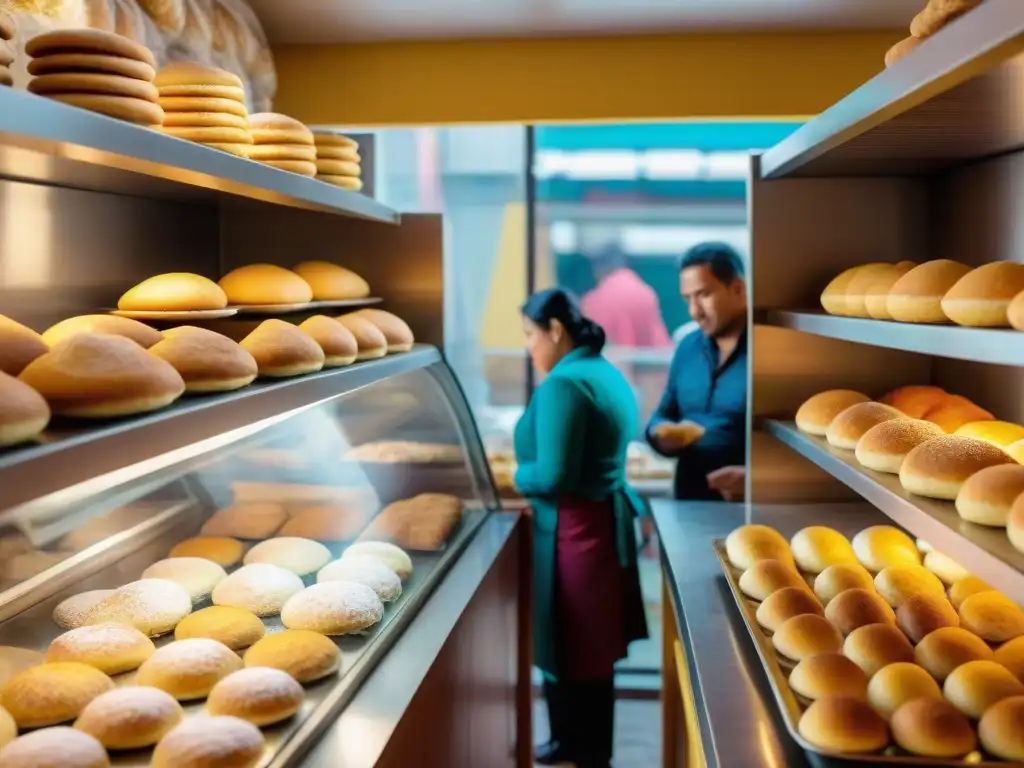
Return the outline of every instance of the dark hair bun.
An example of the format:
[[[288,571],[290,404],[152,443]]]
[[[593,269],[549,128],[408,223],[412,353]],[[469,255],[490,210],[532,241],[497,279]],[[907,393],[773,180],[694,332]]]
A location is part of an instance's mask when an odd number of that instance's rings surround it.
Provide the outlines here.
[[[566,330],[572,340],[575,347],[584,347],[595,353],[600,353],[606,342],[606,334],[600,325],[584,316],[577,301],[572,294],[562,288],[551,288],[539,291],[530,296],[521,308],[521,313],[543,329],[549,329],[552,321],[557,320]]]

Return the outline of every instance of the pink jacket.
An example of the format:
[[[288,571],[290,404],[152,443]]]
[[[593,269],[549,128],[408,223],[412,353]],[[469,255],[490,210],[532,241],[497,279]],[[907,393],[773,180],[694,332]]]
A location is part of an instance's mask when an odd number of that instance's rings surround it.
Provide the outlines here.
[[[581,302],[581,307],[585,315],[604,327],[609,345],[649,348],[670,346],[671,342],[661,315],[659,302],[655,291],[630,269],[622,268],[612,272],[602,279],[596,288],[584,295]]]

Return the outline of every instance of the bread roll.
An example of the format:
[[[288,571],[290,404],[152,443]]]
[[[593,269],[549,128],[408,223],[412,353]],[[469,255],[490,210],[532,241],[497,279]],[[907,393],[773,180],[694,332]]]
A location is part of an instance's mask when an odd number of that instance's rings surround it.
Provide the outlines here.
[[[301,591],[303,587],[302,580],[292,572],[276,565],[264,563],[252,563],[244,566],[231,574],[217,585],[212,594],[212,600],[215,605],[241,608],[261,617],[277,615],[289,598]]]
[[[303,278],[291,271],[278,266],[267,264],[251,264],[234,269],[219,280],[219,286],[224,292],[230,304],[245,305],[286,305],[307,303],[312,300],[313,295],[312,288]]]
[[[957,667],[946,677],[943,687],[943,692],[946,699],[965,715],[974,719],[980,719],[987,710],[999,701],[1008,697],[1024,695],[1024,684],[1006,669],[994,661],[968,661]]]
[[[155,645],[146,635],[133,627],[117,624],[101,624],[73,629],[55,638],[47,649],[46,662],[79,662],[94,667],[108,675],[114,675],[137,668],[155,652]]]
[[[119,310],[146,311],[175,311],[216,310],[225,308],[229,302],[223,289],[214,282],[205,277],[190,273],[166,273],[146,279],[122,295],[118,303]]]
[[[961,627],[992,643],[1006,642],[1024,634],[1024,612],[1013,601],[996,591],[985,591],[966,598],[961,604],[958,611]]]
[[[878,713],[888,720],[906,702],[921,698],[928,698],[942,701],[942,692],[934,679],[921,667],[912,662],[895,662],[882,668],[871,677],[868,687],[868,701]]]
[[[867,305],[868,291],[878,282],[887,282],[890,287],[915,265],[910,262],[902,262],[898,264],[882,264],[863,267],[855,274],[848,284],[846,290],[846,314],[853,317],[866,318],[872,317]]]
[[[92,590],[68,597],[58,604],[53,611],[52,617],[56,624],[64,629],[73,629],[86,625],[88,613],[99,603],[114,593],[114,590]]]
[[[45,663],[26,669],[8,680],[3,689],[0,703],[16,721],[20,729],[37,728],[73,720],[92,699],[114,687],[114,683],[106,674],[91,666],[76,662]]]
[[[358,349],[357,360],[364,360],[377,359],[385,356],[388,352],[388,341],[383,332],[373,323],[363,316],[353,313],[337,317],[336,320],[351,332],[356,339]]]
[[[792,617],[781,625],[772,637],[773,646],[782,656],[797,661],[823,653],[839,653],[843,644],[843,639],[838,629],[817,613],[807,613]]]
[[[890,726],[894,741],[903,749],[918,756],[937,758],[958,758],[976,750],[977,740],[973,728],[968,720],[954,707],[943,699],[926,696],[909,700],[902,704],[891,717]]]
[[[263,736],[258,728],[250,723],[234,717],[201,715],[187,718],[162,738],[153,751],[151,768],[211,768],[223,766],[234,768],[254,768],[262,758],[265,746]]]
[[[860,626],[848,635],[843,646],[843,654],[859,666],[870,678],[883,668],[891,664],[902,662],[914,662],[914,650],[905,636],[894,625],[878,623]]]
[[[1001,261],[986,264],[971,271],[960,279],[950,288],[941,301],[941,309],[948,318],[958,325],[976,327],[1009,327],[1008,310],[1011,300],[1024,289],[1024,265],[1018,263]]]
[[[5,316],[0,315],[0,372],[16,377],[32,361],[48,351],[48,345],[39,334],[25,326]]]
[[[835,417],[853,405],[869,402],[870,398],[860,392],[839,389],[826,391],[813,396],[803,403],[796,413],[795,420],[797,428],[806,433],[821,436],[825,436],[829,426]]]
[[[845,316],[849,315],[849,304],[847,292],[851,283],[858,273],[867,268],[876,268],[883,265],[879,263],[871,263],[850,268],[837,275],[826,287],[823,291],[820,298],[821,304],[827,313],[835,315]]]
[[[245,556],[244,561],[246,565],[257,563],[266,563],[284,568],[299,576],[305,576],[321,569],[332,559],[331,553],[324,545],[312,540],[294,537],[278,537],[256,544]]]
[[[265,503],[243,503],[219,510],[202,526],[201,533],[208,537],[235,537],[245,539],[264,539],[273,535],[287,520],[287,510],[279,503],[263,502]]]
[[[773,593],[782,589],[790,587],[807,589],[807,585],[802,576],[790,565],[774,560],[761,560],[756,562],[742,574],[739,580],[739,587],[743,593],[757,601],[763,601]]]
[[[863,530],[854,536],[852,543],[857,558],[864,567],[876,573],[892,565],[920,565],[920,555],[913,540],[897,528],[886,525],[876,525]]]
[[[244,551],[244,545],[236,539],[218,536],[201,536],[183,540],[174,546],[168,554],[169,558],[186,557],[197,557],[209,560],[225,568],[236,564],[241,561]]]
[[[348,328],[335,320],[324,315],[316,315],[305,320],[298,326],[300,330],[309,335],[323,349],[325,356],[324,368],[340,367],[352,364],[358,356],[358,344],[355,337]]]
[[[938,425],[945,432],[951,434],[967,423],[994,419],[993,414],[981,408],[967,399],[957,395],[948,395],[944,400],[926,412],[922,418]]]
[[[813,585],[816,596],[826,605],[834,599],[837,595],[846,590],[858,588],[870,591],[874,589],[873,578],[863,566],[858,563],[841,563],[829,567],[816,577]]]
[[[1019,679],[1024,683],[1024,637],[1019,637],[1005,643],[995,650],[993,660],[1005,667]]]
[[[387,353],[392,354],[410,351],[414,343],[414,334],[406,322],[396,315],[380,309],[369,308],[360,310],[354,314],[373,323],[383,334],[387,342]]]
[[[26,367],[19,378],[43,396],[54,414],[80,418],[107,418],[147,412],[167,406],[185,391],[184,381],[171,365],[144,350],[126,338],[103,334],[82,333],[56,344],[53,348]]]
[[[192,557],[178,557],[158,561],[147,568],[141,576],[145,579],[165,579],[178,584],[188,592],[193,602],[199,602],[208,597],[219,582],[228,576],[226,571],[219,565],[209,560]]]
[[[918,265],[914,262],[904,261],[894,265],[897,269],[873,275],[864,291],[864,303],[868,316],[874,319],[885,320],[893,320],[888,311],[888,295],[892,287],[905,273]]]
[[[969,522],[994,527],[1006,527],[1010,512],[1015,500],[1024,492],[1024,466],[1014,463],[987,467],[970,476],[963,484],[956,498],[955,506],[960,517]]]
[[[354,272],[341,266],[329,262],[312,260],[302,262],[293,267],[293,271],[308,282],[313,291],[314,300],[348,300],[365,298],[370,295],[370,287],[364,279]]]
[[[846,636],[858,628],[872,624],[887,624],[895,627],[895,615],[891,607],[875,592],[862,589],[850,589],[838,594],[826,607],[824,616]]]
[[[34,438],[44,431],[50,420],[50,409],[45,399],[30,386],[5,373],[0,370],[0,448],[20,444]]]
[[[959,611],[964,600],[973,595],[994,590],[987,583],[973,576],[968,576],[953,584],[948,591],[948,596],[952,605]]]
[[[191,614],[179,623],[175,630],[175,640],[202,638],[214,640],[233,650],[237,650],[251,646],[265,635],[266,629],[262,620],[252,613],[241,608],[215,605]]]
[[[76,730],[89,734],[110,750],[132,750],[153,746],[167,733],[182,721],[184,713],[180,704],[165,691],[153,687],[139,686],[130,686],[109,691],[92,700],[83,710],[74,724]]]
[[[954,434],[964,437],[974,438],[987,442],[1004,449],[1014,443],[1024,439],[1024,426],[1019,425],[1008,422],[988,419],[964,424],[957,429]]]
[[[772,593],[757,608],[756,617],[759,624],[772,631],[776,631],[786,620],[796,615],[808,613],[823,614],[822,606],[815,596],[805,587],[787,587]]]
[[[1020,552],[1024,552],[1024,499],[1018,497],[1018,501],[1015,501],[1011,508],[1010,513],[1007,519],[1007,535],[1012,545]]]
[[[207,703],[207,711],[212,715],[227,715],[234,716],[261,727],[280,722],[296,714],[301,707],[304,699],[304,692],[300,684],[285,671],[268,667],[249,667],[233,673],[219,682],[210,693]]]
[[[28,733],[15,739],[0,750],[0,764],[7,768],[109,768],[110,764],[107,754],[102,745],[93,737],[69,727],[53,727]]]
[[[413,574],[413,564],[409,555],[399,547],[388,542],[360,541],[349,546],[342,554],[342,559],[353,557],[371,556],[391,569],[404,581]]]
[[[782,535],[768,526],[754,524],[739,527],[729,533],[725,543],[727,556],[732,565],[744,571],[759,560],[772,559],[795,566],[795,562],[788,543]]]
[[[820,573],[830,566],[841,563],[857,563],[852,546],[847,538],[836,530],[823,526],[810,526],[801,530],[794,535],[790,543],[792,553],[800,570],[814,574]]]
[[[150,348],[150,352],[173,366],[183,378],[187,393],[201,393],[231,391],[248,385],[256,378],[258,371],[257,363],[251,354],[234,341],[218,333],[193,326],[182,326],[164,331],[162,340]]]
[[[915,646],[915,661],[939,681],[945,680],[953,670],[970,661],[989,661],[993,659],[993,651],[986,643],[975,635],[959,627],[943,627],[935,630],[927,635]]]
[[[135,679],[139,685],[155,687],[165,691],[178,700],[183,701],[205,698],[216,683],[233,672],[244,667],[241,658],[222,643],[206,638],[194,638],[178,641],[162,647],[139,668]]]
[[[950,585],[970,575],[964,568],[947,556],[937,551],[931,551],[926,554],[924,558],[924,567],[934,574],[945,584]]]
[[[885,421],[869,429],[856,444],[855,455],[858,462],[867,469],[894,474],[898,474],[907,455],[920,444],[944,434],[941,428],[934,424],[923,420],[906,418]]]
[[[317,575],[317,582],[348,581],[370,587],[384,603],[391,602],[398,599],[402,593],[401,581],[396,573],[377,559],[370,556],[351,557],[328,563]]]
[[[918,323],[945,323],[949,320],[942,308],[942,299],[955,283],[971,271],[969,267],[951,260],[940,259],[924,263],[914,268],[897,280],[891,288],[887,301],[887,310],[894,320],[901,322]]]
[[[830,696],[816,700],[801,716],[798,727],[800,735],[813,745],[828,752],[851,753],[868,753],[883,749],[889,741],[886,723],[864,700],[854,697]]]
[[[241,346],[255,358],[261,376],[276,378],[308,374],[323,369],[326,357],[324,351],[314,339],[294,325],[278,319],[270,319],[263,322],[241,342]]]
[[[862,436],[873,427],[886,421],[906,418],[898,410],[880,403],[872,402],[866,402],[851,406],[834,418],[826,432],[826,438],[831,446],[849,450],[854,450]]]
[[[906,458],[900,470],[900,483],[907,492],[935,499],[955,500],[969,477],[986,468],[1015,462],[1001,450],[983,441],[951,435],[946,435],[928,441],[913,449]]]
[[[909,385],[894,389],[884,395],[878,401],[896,408],[909,418],[920,420],[930,410],[945,401],[948,396],[944,390],[936,386],[924,385]]]
[[[135,627],[151,638],[170,632],[186,616],[191,612],[192,602],[189,592],[175,582],[162,579],[142,579],[121,587],[95,605],[85,616],[86,625],[109,623],[120,623]]]
[[[259,667],[269,667],[285,671],[300,683],[310,683],[328,676],[339,670],[341,657],[336,643],[319,632],[287,629],[266,636],[246,651],[244,658],[246,668]]]
[[[56,324],[43,333],[42,338],[46,345],[51,349],[60,343],[80,334],[101,334],[117,336],[129,339],[147,350],[163,338],[159,332],[138,321],[113,315],[85,315],[67,319]]]
[[[790,687],[799,695],[811,700],[833,695],[850,696],[865,699],[867,695],[868,677],[854,662],[839,653],[821,653],[804,659],[794,668],[789,677]]]
[[[1024,696],[1011,696],[1001,700],[986,710],[979,723],[978,735],[984,749],[989,753],[1004,760],[1017,761],[1024,761]]]
[[[327,581],[309,587],[289,599],[281,610],[282,623],[289,629],[303,629],[315,631],[329,636],[359,633],[380,622],[383,617],[383,603],[374,590],[362,584],[345,581]]]
[[[899,607],[896,613],[897,625],[912,642],[917,644],[933,631],[945,627],[959,627],[959,619],[956,611],[943,594],[939,596],[928,594],[916,594],[907,598]]]
[[[928,595],[945,600],[945,589],[943,584],[936,576],[920,566],[912,565],[894,565],[883,569],[876,577],[874,583],[877,592],[893,609],[898,608],[910,597],[916,594]]]

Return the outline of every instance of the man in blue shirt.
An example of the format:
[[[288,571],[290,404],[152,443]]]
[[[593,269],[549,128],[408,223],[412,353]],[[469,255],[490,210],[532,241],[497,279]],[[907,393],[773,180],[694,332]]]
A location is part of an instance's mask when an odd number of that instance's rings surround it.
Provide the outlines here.
[[[696,328],[680,340],[669,370],[667,388],[645,432],[652,447],[661,454],[678,459],[674,487],[675,498],[685,500],[743,500],[745,483],[747,383],[747,302],[742,260],[733,248],[725,243],[706,243],[691,248],[680,261],[680,288]]]

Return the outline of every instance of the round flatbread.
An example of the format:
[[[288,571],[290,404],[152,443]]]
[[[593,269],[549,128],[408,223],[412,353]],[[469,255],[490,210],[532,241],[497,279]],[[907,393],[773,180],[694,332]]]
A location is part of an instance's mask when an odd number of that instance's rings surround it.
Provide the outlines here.
[[[243,118],[247,118],[247,111],[245,105],[236,101],[222,98],[195,96],[168,97],[161,94],[159,102],[165,112],[221,112],[239,116]]]
[[[32,75],[64,74],[71,73],[97,73],[123,76],[151,83],[156,73],[154,67],[144,62],[120,56],[84,53],[54,53],[43,57],[31,60],[28,65],[28,72]]]
[[[32,37],[25,45],[25,53],[34,59],[52,53],[96,53],[120,56],[144,62],[155,68],[156,61],[152,52],[144,46],[118,34],[94,29],[66,29],[53,31]]]
[[[160,106],[151,102],[133,98],[96,94],[50,94],[48,98],[114,118],[141,125],[158,126],[162,124],[164,114]]]
[[[29,82],[28,91],[39,95],[92,93],[127,97],[144,100],[156,104],[159,98],[156,89],[151,83],[118,75],[91,73],[62,73],[36,76]]]
[[[310,139],[310,131],[288,128],[265,128],[251,127],[254,144],[296,145],[315,146]]]
[[[165,112],[164,127],[214,127],[239,129],[247,131],[247,124],[244,118],[224,112]]]

